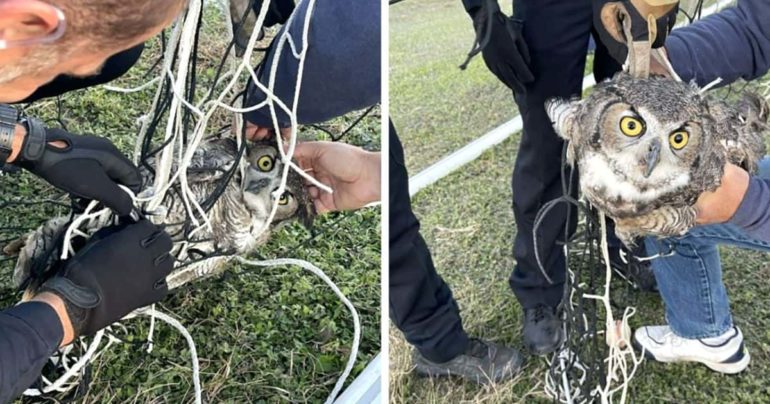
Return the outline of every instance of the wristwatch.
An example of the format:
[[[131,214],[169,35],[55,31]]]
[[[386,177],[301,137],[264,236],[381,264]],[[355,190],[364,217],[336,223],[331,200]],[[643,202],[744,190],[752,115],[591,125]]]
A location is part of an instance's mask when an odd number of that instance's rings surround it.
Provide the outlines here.
[[[15,128],[18,121],[18,113],[16,109],[6,104],[0,104],[0,169],[6,169],[6,162],[12,151],[12,146],[15,133]]]

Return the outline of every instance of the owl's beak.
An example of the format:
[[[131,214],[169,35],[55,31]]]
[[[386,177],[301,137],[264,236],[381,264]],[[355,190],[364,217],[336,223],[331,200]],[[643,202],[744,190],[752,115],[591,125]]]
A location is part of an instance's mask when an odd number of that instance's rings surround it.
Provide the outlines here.
[[[659,139],[653,139],[649,147],[649,149],[645,157],[645,178],[649,177],[651,173],[659,161],[660,152],[661,144]]]

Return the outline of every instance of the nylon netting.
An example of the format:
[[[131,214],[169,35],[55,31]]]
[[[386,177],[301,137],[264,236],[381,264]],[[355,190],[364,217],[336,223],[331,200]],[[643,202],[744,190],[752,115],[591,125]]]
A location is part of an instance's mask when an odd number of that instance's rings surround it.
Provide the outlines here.
[[[201,33],[203,29],[204,0],[191,0],[186,10],[161,37],[161,55],[148,70],[146,83],[134,88],[104,86],[109,90],[127,94],[155,90],[151,108],[138,120],[139,128],[135,141],[133,160],[154,174],[153,192],[134,195],[137,216],[149,216],[170,203],[183,203],[188,216],[180,231],[171,235],[176,244],[194,240],[196,233],[209,225],[209,211],[236,173],[244,167],[242,158],[245,150],[243,113],[264,107],[269,108],[274,127],[278,127],[277,111],[283,111],[291,121],[291,136],[285,149],[281,136],[276,136],[281,159],[284,163],[281,185],[274,193],[274,203],[266,224],[272,221],[291,169],[328,193],[333,191],[303,171],[291,160],[298,136],[297,108],[302,86],[295,85],[292,98],[286,104],[274,95],[276,73],[282,53],[290,53],[298,62],[299,68],[295,83],[301,84],[315,0],[298,0],[296,8],[307,7],[307,14],[293,13],[277,36],[275,28],[262,30],[270,2],[264,1],[242,55],[236,57],[233,31],[237,32],[246,19],[244,14],[235,26],[231,26],[228,6],[222,7],[230,39],[220,58],[213,78],[207,86],[199,82]],[[0,207],[14,214],[4,215],[0,228],[0,246],[12,242],[52,217],[67,215],[70,221],[56,248],[48,253],[49,260],[66,259],[76,251],[71,242],[74,236],[89,237],[82,224],[112,214],[96,202],[84,203],[52,189],[41,182],[26,180],[22,183],[4,180]],[[77,399],[87,393],[91,376],[90,365],[114,344],[126,343],[127,328],[117,323],[89,338],[83,338],[55,353],[37,384],[25,392],[26,396],[66,401]],[[239,146],[235,164],[222,177],[212,193],[201,201],[193,195],[187,183],[186,170],[195,151],[208,134],[232,131]],[[309,262],[290,258],[257,260],[232,255],[226,251],[218,251],[213,254],[177,262],[175,268],[183,268],[191,263],[217,256],[227,257],[244,265],[257,267],[295,265],[316,275],[331,288],[350,312],[354,329],[348,361],[326,402],[331,402],[340,392],[355,363],[361,334],[359,317],[355,307],[323,271]],[[132,343],[151,351],[156,319],[169,324],[184,335],[190,352],[196,403],[203,402],[195,340],[178,320],[147,306],[124,318],[150,317],[150,332],[146,339]],[[348,127],[340,130],[322,125],[312,125],[315,129],[329,134],[334,141],[339,140],[374,110],[376,106],[353,116]],[[266,100],[256,105],[243,105],[247,82],[253,83],[267,95]],[[18,301],[19,292],[1,289],[0,302],[7,306]],[[3,256],[0,261],[4,269],[1,275],[8,280],[15,257]],[[258,69],[272,69],[271,79],[266,86],[259,82]],[[56,102],[59,114],[52,120],[66,128],[60,97]],[[276,53],[270,66],[263,64],[264,54],[271,49]],[[300,27],[301,40],[291,37],[289,27]],[[260,38],[265,32],[275,38]],[[322,234],[322,230],[315,232],[314,238]],[[247,14],[256,0],[251,0]]]

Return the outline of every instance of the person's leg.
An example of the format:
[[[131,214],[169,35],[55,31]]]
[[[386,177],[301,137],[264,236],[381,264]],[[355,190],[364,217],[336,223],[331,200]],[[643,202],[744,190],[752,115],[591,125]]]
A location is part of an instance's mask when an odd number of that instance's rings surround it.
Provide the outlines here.
[[[554,311],[562,299],[565,274],[565,262],[562,250],[556,243],[564,240],[566,219],[569,211],[574,222],[575,210],[563,204],[557,206],[544,217],[536,232],[539,256],[544,270],[553,283],[549,282],[542,273],[536,257],[533,238],[535,219],[542,205],[563,195],[561,176],[563,140],[556,135],[544,108],[544,101],[553,97],[577,97],[581,91],[586,52],[592,25],[591,2],[548,0],[516,0],[514,4],[514,16],[523,21],[523,34],[531,56],[531,69],[535,76],[535,81],[526,86],[526,93],[514,94],[523,122],[523,130],[512,176],[513,210],[517,228],[513,251],[517,263],[509,279],[510,286],[524,310],[523,338],[526,346],[535,354],[545,354],[559,347],[563,335],[560,321]],[[577,192],[576,180],[572,185],[573,194]]]
[[[390,132],[390,199],[390,256],[389,261],[390,315],[394,323],[404,334],[407,341],[418,349],[423,356],[435,362],[445,362],[464,352],[468,344],[469,338],[463,329],[458,307],[449,288],[435,270],[430,253],[419,232],[420,224],[412,211],[408,188],[408,175],[404,164],[403,149],[392,125]]]
[[[665,304],[668,325],[640,327],[634,334],[633,342],[638,349],[644,349],[649,358],[663,362],[673,362],[686,361],[699,362],[718,372],[731,374],[743,371],[750,363],[750,356],[744,348],[743,336],[739,328],[733,325],[727,293],[721,277],[721,265],[717,244],[730,244],[738,247],[770,251],[770,244],[757,240],[753,240],[734,225],[724,224],[692,228],[685,236],[663,240],[646,238],[647,251],[661,256],[652,260],[652,267],[658,281],[659,289]]]
[[[662,240],[647,238],[646,243],[649,253],[662,255],[652,261],[652,267],[658,280],[660,292],[666,306],[667,325],[642,327],[635,333],[634,342],[647,350],[650,356],[660,361],[695,361],[703,363],[715,370],[726,373],[738,373],[748,365],[750,358],[743,345],[743,337],[738,328],[733,325],[727,293],[721,278],[721,266],[717,244],[725,244],[743,248],[770,252],[770,243],[753,239],[737,226],[730,224],[719,224],[694,227],[685,236]],[[765,158],[760,164],[759,177],[770,178],[770,159]]]
[[[479,383],[491,381],[497,382],[514,376],[521,368],[523,357],[515,349],[474,338],[469,338],[463,329],[458,307],[448,286],[436,272],[427,246],[419,233],[419,222],[412,211],[408,187],[408,176],[404,163],[403,150],[391,121],[390,128],[390,218],[390,260],[389,264],[390,316],[395,325],[403,332],[407,341],[417,349],[413,357],[416,374],[427,376],[458,376]]]
[[[694,237],[691,233],[683,237],[661,240],[649,237],[645,241],[648,253],[661,256],[652,260],[651,264],[658,282],[660,292],[666,307],[666,318],[673,331],[679,336],[690,339],[717,337],[732,328],[732,321],[727,293],[721,277],[721,263],[716,242],[709,239]]]

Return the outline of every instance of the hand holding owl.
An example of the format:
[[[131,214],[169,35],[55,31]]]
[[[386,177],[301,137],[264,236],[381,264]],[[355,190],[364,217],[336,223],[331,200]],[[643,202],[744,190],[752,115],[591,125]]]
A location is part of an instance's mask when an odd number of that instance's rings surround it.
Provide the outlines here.
[[[748,172],[735,165],[728,163],[725,167],[720,186],[713,191],[707,191],[700,195],[695,205],[697,215],[696,220],[698,224],[706,224],[723,223],[731,219],[741,204],[748,189],[750,178]]]
[[[316,209],[319,213],[334,211],[357,209],[380,199],[380,153],[369,152],[357,147],[337,142],[306,142],[297,144],[294,155],[300,166],[321,182],[331,186],[333,193],[326,193],[313,186],[308,186],[308,192],[314,202]]]

